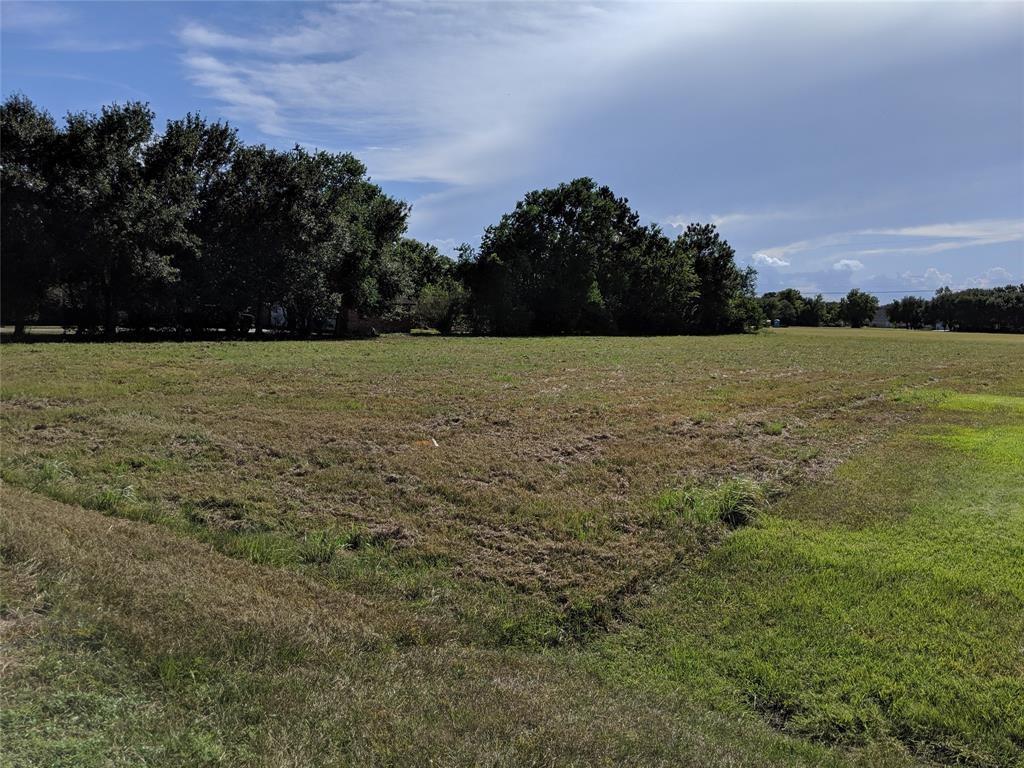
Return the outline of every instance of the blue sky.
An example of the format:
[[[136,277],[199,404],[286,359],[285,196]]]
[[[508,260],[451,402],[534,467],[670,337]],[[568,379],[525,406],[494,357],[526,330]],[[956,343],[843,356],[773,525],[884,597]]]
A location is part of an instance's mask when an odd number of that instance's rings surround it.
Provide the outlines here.
[[[461,241],[472,242],[526,191],[584,174],[606,183],[669,233],[692,220],[713,221],[736,248],[740,262],[757,266],[762,291],[791,286],[808,291],[931,291],[943,284],[959,287],[1024,282],[1024,4],[884,3],[364,3],[1,3],[2,93],[23,92],[56,115],[125,100],[148,100],[161,121],[192,111],[229,119],[247,141],[353,151],[388,191],[413,203],[410,233],[448,250]]]

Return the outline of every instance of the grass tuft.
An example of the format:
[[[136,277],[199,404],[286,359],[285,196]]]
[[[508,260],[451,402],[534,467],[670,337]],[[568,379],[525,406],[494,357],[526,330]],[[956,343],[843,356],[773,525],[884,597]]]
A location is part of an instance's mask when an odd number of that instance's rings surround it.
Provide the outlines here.
[[[767,505],[768,495],[762,485],[747,478],[733,478],[712,486],[694,486],[666,491],[659,496],[656,503],[659,513],[681,517],[692,522],[704,525],[719,522],[734,528],[753,523]]]

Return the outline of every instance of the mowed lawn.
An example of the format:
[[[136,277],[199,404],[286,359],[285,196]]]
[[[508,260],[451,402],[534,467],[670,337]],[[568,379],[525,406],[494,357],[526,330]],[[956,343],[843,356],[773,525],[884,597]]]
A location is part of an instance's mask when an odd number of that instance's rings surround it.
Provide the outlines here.
[[[1024,337],[882,330],[790,329],[735,337],[481,339],[397,336],[358,342],[4,345],[2,352],[2,700],[0,760],[12,765],[539,765],[1016,764],[1024,754]],[[753,520],[722,512],[739,498]]]

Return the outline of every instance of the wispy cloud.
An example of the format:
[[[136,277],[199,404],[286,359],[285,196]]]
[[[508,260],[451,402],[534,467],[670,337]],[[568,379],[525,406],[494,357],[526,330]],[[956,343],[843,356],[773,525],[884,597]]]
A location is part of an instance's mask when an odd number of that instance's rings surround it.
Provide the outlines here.
[[[939,242],[921,242],[917,244],[870,248],[857,251],[858,255],[868,256],[900,253],[924,255],[972,247],[1024,241],[1024,219],[988,219],[954,223],[945,223],[897,228],[860,230],[857,235],[878,236],[917,240],[936,240]]]
[[[1024,239],[1024,219],[986,219],[952,223],[943,223],[897,228],[888,228],[861,230],[862,234],[893,235],[906,237],[981,240],[989,242],[1004,242]]]
[[[138,51],[148,44],[143,40],[107,39],[89,39],[78,37],[56,37],[45,44],[46,49],[77,53],[93,53],[98,54],[131,51]]]
[[[98,54],[139,50],[147,44],[138,38],[115,37],[105,34],[91,37],[81,33],[82,19],[76,9],[51,2],[6,2],[0,3],[0,28],[6,31],[16,31],[31,34],[40,48],[73,53],[94,53]]]
[[[30,2],[5,2],[0,5],[0,28],[15,30],[36,30],[49,28],[69,23],[75,19],[75,15],[69,8],[50,3]]]
[[[837,233],[758,250],[753,257],[780,259],[796,254],[811,252],[815,258],[833,258],[837,255],[847,256],[838,263],[864,263],[858,257],[905,255],[925,255],[989,245],[1024,241],[1024,219],[1009,218],[1005,219],[988,219],[955,223],[943,223],[895,228],[872,228]],[[857,243],[870,239],[874,244],[870,247],[857,247]],[[915,244],[907,245],[908,240],[919,241]],[[844,250],[841,254],[834,253],[837,248]],[[881,238],[886,244],[877,244]],[[926,242],[937,238],[939,242]]]
[[[953,277],[952,273],[942,271],[934,267],[929,267],[921,274],[915,274],[909,271],[900,274],[901,280],[910,286],[930,290],[935,290],[944,286],[952,285]]]
[[[223,104],[232,117],[256,122],[267,135],[290,138],[320,136],[335,143],[360,142],[358,149],[377,178],[469,183],[520,170],[551,119],[616,73],[625,62],[678,36],[678,6],[602,7],[582,4],[347,4],[307,11],[292,30],[242,36],[192,21],[179,31],[188,76]]]
[[[754,254],[764,259],[773,259],[784,260],[795,254],[831,248],[849,243],[850,233],[839,233],[791,242],[783,245],[758,249]]]
[[[656,129],[658,147],[679,139],[677,106],[698,101],[708,86],[701,57],[717,58],[723,41],[760,57],[787,62],[784,77],[755,78],[758,89],[777,89],[788,94],[830,78],[862,72],[865,64],[854,57],[824,56],[828,50],[927,16],[932,35],[912,45],[884,46],[884,54],[872,53],[872,67],[915,56],[931,45],[938,51],[993,33],[992,22],[967,24],[953,14],[927,12],[908,5],[865,14],[840,6],[815,9],[814,35],[790,25],[794,11],[726,4],[636,3],[544,3],[382,2],[318,6],[261,29],[222,29],[193,17],[178,32],[187,74],[236,119],[256,122],[267,135],[292,141],[317,141],[359,151],[377,178],[470,184],[543,172],[557,146],[551,137],[592,109],[602,109],[638,90],[658,89],[665,99],[647,115],[636,114],[636,124]],[[743,57],[717,65],[716,78],[750,80],[751,59]],[[738,227],[775,214],[724,213],[719,221]]]

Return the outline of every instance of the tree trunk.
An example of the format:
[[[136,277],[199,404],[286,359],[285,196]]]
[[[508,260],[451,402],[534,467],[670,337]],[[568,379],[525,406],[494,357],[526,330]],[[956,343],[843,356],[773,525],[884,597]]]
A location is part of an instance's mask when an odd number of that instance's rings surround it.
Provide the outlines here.
[[[16,310],[14,325],[14,335],[19,338],[25,335],[25,314],[22,308],[18,307]]]
[[[116,315],[111,287],[108,285],[104,287],[104,335],[108,338],[113,338],[116,333]]]
[[[262,337],[263,327],[263,320],[262,311],[264,303],[262,297],[256,301],[254,316],[254,333],[257,338]]]

